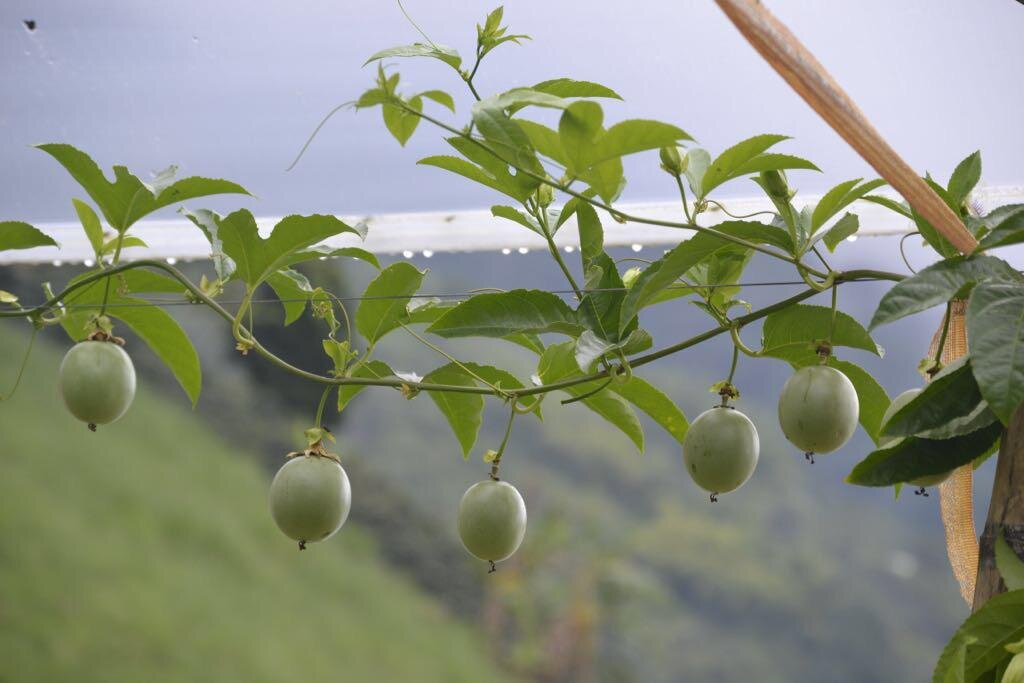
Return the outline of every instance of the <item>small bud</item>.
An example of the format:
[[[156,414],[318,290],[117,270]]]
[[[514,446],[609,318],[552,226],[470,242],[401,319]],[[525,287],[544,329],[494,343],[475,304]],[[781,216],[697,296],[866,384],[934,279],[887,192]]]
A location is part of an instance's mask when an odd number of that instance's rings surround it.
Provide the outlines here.
[[[492,449],[488,449],[483,456],[483,460],[485,463],[489,463],[493,462],[497,458],[498,452]]]
[[[546,209],[554,200],[554,192],[552,187],[547,184],[541,184],[536,191],[536,199],[539,206]]]
[[[642,271],[640,267],[633,267],[624,272],[622,276],[623,283],[626,288],[631,288],[633,284],[639,276]]]
[[[681,156],[677,147],[673,146],[667,146],[661,148],[659,153],[663,169],[670,174],[677,176],[684,174],[688,166],[688,160],[685,156]]]

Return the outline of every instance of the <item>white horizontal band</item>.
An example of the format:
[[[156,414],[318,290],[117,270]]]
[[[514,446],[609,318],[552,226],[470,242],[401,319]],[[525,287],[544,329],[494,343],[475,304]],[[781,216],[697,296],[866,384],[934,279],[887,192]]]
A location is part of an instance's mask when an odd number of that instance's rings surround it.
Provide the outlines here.
[[[377,254],[456,252],[547,249],[546,242],[538,235],[507,220],[493,217],[488,209],[451,212],[394,213],[366,216],[342,216],[351,225],[365,220],[369,231],[364,244],[349,233],[325,241],[331,247],[359,245]],[[185,218],[140,220],[130,231],[149,244],[149,249],[135,248],[125,250],[123,258],[152,258],[185,260],[204,259],[210,257],[210,246],[201,232]],[[0,263],[82,262],[95,257],[80,224],[68,222],[37,224],[40,230],[53,237],[62,246],[0,251]],[[636,223],[619,224],[606,215],[602,217],[606,246],[647,246],[675,244],[685,238],[687,231]],[[911,230],[910,222],[896,213],[875,204],[861,201],[854,208],[860,219],[859,236],[901,234]],[[684,221],[679,202],[623,203],[615,208],[625,213],[652,219],[680,222]],[[1024,186],[995,186],[980,189],[972,196],[987,210],[1007,203],[1024,203]],[[741,198],[721,201],[731,214],[741,215],[774,210],[767,198]],[[579,245],[575,220],[571,220],[556,234],[555,242],[562,247]],[[730,218],[712,204],[699,223],[711,225]],[[257,217],[261,234],[268,234],[281,217]],[[820,196],[799,195],[794,203],[801,206],[819,201]]]

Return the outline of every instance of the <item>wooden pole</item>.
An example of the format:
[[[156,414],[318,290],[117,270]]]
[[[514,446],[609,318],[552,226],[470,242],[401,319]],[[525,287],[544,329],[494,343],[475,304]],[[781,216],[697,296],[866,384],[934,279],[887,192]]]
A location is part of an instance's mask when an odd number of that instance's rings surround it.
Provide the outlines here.
[[[976,248],[977,242],[958,217],[927,185],[881,136],[851,99],[796,37],[757,0],[714,0],[747,40],[802,98],[942,235],[962,253],[969,254]],[[997,534],[1005,532],[1017,556],[1024,557],[1024,410],[1018,410],[1003,436],[985,529],[982,535],[973,604],[975,611],[992,596],[1005,589],[995,567],[993,544]],[[970,525],[958,524],[963,528],[969,529]]]
[[[985,526],[980,541],[978,570],[972,610],[976,611],[992,597],[1005,591],[1006,587],[995,565],[994,542],[1001,535],[1018,557],[1024,557],[1024,409],[1018,409],[1013,416],[1009,426],[1003,433],[991,499]]]
[[[978,243],[958,217],[880,135],[852,100],[834,80],[827,71],[790,31],[757,0],[714,0],[748,41],[797,93],[919,213],[962,253],[971,253]]]

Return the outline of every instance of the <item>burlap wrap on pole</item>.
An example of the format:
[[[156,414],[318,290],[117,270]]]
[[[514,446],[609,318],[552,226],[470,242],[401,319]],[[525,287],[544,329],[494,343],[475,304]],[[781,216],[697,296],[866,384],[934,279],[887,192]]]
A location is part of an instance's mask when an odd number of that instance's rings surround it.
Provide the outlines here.
[[[973,518],[973,465],[969,463],[956,469],[950,477],[939,486],[941,516],[945,531],[947,553],[953,573],[959,585],[961,594],[969,606],[973,603],[979,556],[979,546]],[[965,355],[968,349],[965,314],[966,301],[954,301],[951,308],[950,326],[941,356],[941,363],[947,364]],[[932,358],[937,351],[945,319],[933,337],[928,354]]]

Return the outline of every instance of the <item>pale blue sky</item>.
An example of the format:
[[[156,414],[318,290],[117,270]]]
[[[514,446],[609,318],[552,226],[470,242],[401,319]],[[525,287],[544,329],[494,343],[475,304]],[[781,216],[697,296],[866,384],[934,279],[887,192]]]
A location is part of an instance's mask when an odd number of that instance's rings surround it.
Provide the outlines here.
[[[393,3],[379,0],[271,3],[228,1],[131,2],[6,0],[0,7],[0,209],[3,217],[41,221],[71,218],[71,183],[49,158],[27,146],[40,141],[68,141],[92,153],[104,167],[120,161],[144,173],[177,162],[185,172],[227,176],[246,185],[261,198],[252,207],[261,214],[324,211],[351,213],[484,207],[493,202],[488,192],[414,162],[443,148],[436,133],[423,127],[404,150],[387,135],[376,111],[340,114],[326,129],[298,169],[287,175],[282,171],[320,117],[334,105],[357,96],[374,75],[359,65],[375,50],[419,39]],[[608,121],[629,117],[659,118],[681,125],[714,152],[750,134],[769,131],[794,135],[785,150],[817,160],[825,175],[797,174],[795,184],[808,191],[870,172],[759,59],[710,0],[625,2],[512,0],[505,14],[514,31],[532,34],[535,40],[522,47],[504,47],[489,57],[477,81],[488,93],[561,75],[601,81],[621,92],[627,102],[608,106]],[[767,4],[802,38],[913,165],[945,177],[957,160],[977,148],[983,149],[987,184],[1024,183],[1020,71],[1024,58],[1024,6],[1014,0],[867,0],[857,3],[802,0],[769,0]],[[409,10],[433,39],[471,53],[475,26],[493,3],[407,0]],[[445,88],[459,96],[459,122],[464,121],[470,104],[458,80],[439,63],[418,64],[396,61],[410,89]],[[673,189],[650,156],[631,162],[626,199],[669,198]],[[736,182],[725,192],[750,195],[752,186]],[[39,23],[32,34],[21,23],[30,17]]]

